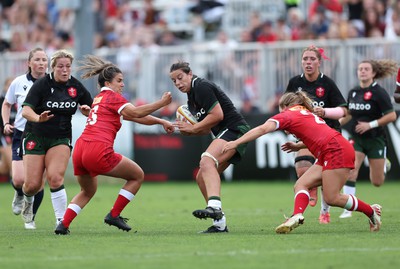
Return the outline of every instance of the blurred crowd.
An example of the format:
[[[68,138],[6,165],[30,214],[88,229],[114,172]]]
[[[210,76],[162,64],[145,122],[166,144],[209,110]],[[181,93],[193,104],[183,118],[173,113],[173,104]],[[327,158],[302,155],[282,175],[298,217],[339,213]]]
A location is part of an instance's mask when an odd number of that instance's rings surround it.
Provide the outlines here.
[[[298,8],[288,5],[287,16],[283,22],[282,20],[278,33],[284,36],[277,39],[322,39],[326,38],[330,39],[334,38],[345,39],[349,38],[376,37],[384,37],[388,39],[393,39],[400,35],[400,2],[396,0],[314,0],[309,7],[308,11],[307,22],[305,22],[303,14],[299,13]]]
[[[283,11],[275,19],[267,18],[262,10],[249,11],[246,25],[234,32],[224,26],[222,22],[226,7],[231,0],[92,0],[95,24],[94,48],[103,50],[107,53],[107,49],[118,49],[116,61],[122,70],[135,74],[135,57],[143,47],[154,51],[161,46],[170,46],[195,42],[219,52],[207,70],[207,78],[212,80],[218,78],[224,87],[241,93],[242,114],[253,114],[260,111],[253,103],[258,98],[253,69],[257,69],[257,56],[238,59],[229,52],[246,42],[256,42],[265,43],[290,40],[339,39],[379,37],[391,40],[397,39],[400,34],[400,1],[392,0],[282,0]],[[0,52],[26,52],[36,47],[43,47],[48,55],[61,48],[68,49],[74,47],[76,12],[83,0],[0,0]],[[135,98],[137,85],[134,75],[126,78],[127,98]],[[268,112],[274,112],[277,107],[277,101],[286,85],[280,85],[275,97],[268,106]],[[175,111],[173,107],[163,112],[169,114]],[[166,82],[157,82],[162,87],[167,87]],[[248,72],[241,73],[244,66]]]
[[[94,48],[103,48],[167,46],[191,42],[195,38],[213,39],[221,29],[222,19],[224,15],[224,8],[230,0],[190,0],[180,1],[179,8],[169,9],[167,4],[176,5],[177,1],[165,1],[162,9],[152,0],[93,0],[93,7],[95,18],[95,33]],[[306,10],[299,8],[299,0],[281,0],[285,2],[286,10],[275,20],[265,20],[258,11],[253,11],[249,16],[247,26],[234,36],[228,36],[235,42],[271,42],[285,40],[326,39],[343,39],[361,37],[383,37],[389,39],[394,39],[400,36],[400,1],[392,0],[317,0],[311,1]],[[44,47],[49,53],[60,48],[69,48],[74,46],[74,38],[75,8],[79,8],[79,0],[1,0],[0,37],[0,52],[9,51],[14,52],[27,51],[37,46]],[[182,29],[171,28],[168,10],[174,12],[181,12],[178,17],[187,22],[186,27]],[[202,36],[197,35],[195,30],[200,28],[204,31]],[[203,35],[207,32],[215,33],[215,35]]]
[[[310,3],[306,15],[298,6],[298,1],[286,1],[286,13],[284,14],[275,21],[267,20],[261,21],[259,13],[254,12],[250,19],[250,24],[248,28],[243,30],[241,40],[251,42],[269,42],[289,40],[330,39],[337,39],[360,38],[380,37],[392,40],[400,36],[400,1],[392,0],[315,0]]]

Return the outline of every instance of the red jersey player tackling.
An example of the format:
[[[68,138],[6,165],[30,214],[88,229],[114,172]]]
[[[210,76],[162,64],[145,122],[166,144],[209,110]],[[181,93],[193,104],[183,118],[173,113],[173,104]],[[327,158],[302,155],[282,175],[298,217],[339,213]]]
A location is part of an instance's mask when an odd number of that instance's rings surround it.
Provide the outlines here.
[[[148,125],[161,124],[167,133],[171,133],[175,130],[170,122],[150,115],[149,114],[169,104],[172,99],[170,92],[165,92],[160,101],[138,107],[134,106],[121,95],[124,85],[122,72],[118,67],[95,56],[87,56],[80,69],[84,71],[82,78],[87,78],[98,75],[98,83],[102,91],[95,97],[83,132],[76,143],[72,158],[75,173],[82,190],[74,197],[69,205],[62,221],[55,229],[55,234],[69,234],[69,226],[72,221],[93,197],[97,189],[97,174],[126,179],[126,183],[121,190],[110,212],[106,215],[104,222],[125,231],[131,230],[130,226],[126,224],[127,219],[120,216],[121,212],[137,193],[144,179],[144,173],[138,164],[124,156],[114,152],[113,146],[116,135],[122,124],[120,118]]]
[[[234,149],[240,144],[249,142],[265,134],[278,130],[283,130],[295,135],[301,142],[300,143],[288,142],[281,146],[282,150],[289,152],[296,151],[306,146],[317,159],[316,163],[311,166],[297,181],[294,187],[295,195],[294,209],[292,216],[276,228],[276,233],[288,233],[305,222],[303,214],[309,203],[309,189],[314,187],[323,186],[323,195],[325,200],[329,205],[344,208],[348,210],[362,212],[369,218],[370,228],[371,231],[379,231],[381,223],[381,206],[377,204],[370,205],[358,199],[352,195],[341,194],[340,191],[350,174],[350,170],[354,168],[355,154],[352,146],[340,133],[326,125],[324,120],[313,113],[312,101],[304,92],[291,92],[283,95],[280,100],[279,105],[281,113],[274,116],[269,119],[263,124],[251,130],[238,139],[227,143],[223,148],[223,152]]]

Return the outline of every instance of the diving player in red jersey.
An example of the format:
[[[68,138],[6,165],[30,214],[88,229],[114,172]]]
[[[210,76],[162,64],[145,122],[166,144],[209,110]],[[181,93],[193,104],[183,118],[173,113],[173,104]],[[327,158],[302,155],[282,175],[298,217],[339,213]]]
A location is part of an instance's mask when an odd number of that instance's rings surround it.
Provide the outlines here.
[[[355,157],[352,145],[337,131],[329,127],[324,120],[313,113],[312,101],[304,92],[296,92],[294,93],[287,93],[282,96],[279,103],[281,113],[274,116],[269,119],[263,124],[254,128],[236,140],[226,143],[222,151],[227,152],[237,147],[241,144],[250,142],[265,134],[278,130],[284,130],[294,135],[301,141],[300,143],[288,142],[282,145],[281,149],[288,152],[297,151],[301,148],[307,147],[310,151],[317,159],[315,163],[297,180],[294,187],[295,197],[294,207],[292,216],[276,228],[276,233],[288,233],[305,222],[303,214],[309,204],[309,190],[315,187],[322,186],[322,190],[325,201],[330,205],[364,213],[369,219],[370,231],[379,231],[381,223],[381,206],[377,204],[371,205],[364,202],[353,195],[341,194],[340,191],[350,174],[350,170],[354,168],[354,161]]]
[[[68,206],[63,219],[55,229],[56,234],[69,234],[69,226],[73,220],[87,204],[95,194],[97,189],[97,175],[104,175],[123,179],[127,181],[120,191],[112,209],[104,218],[104,222],[125,231],[131,230],[126,218],[121,217],[120,213],[135,196],[144,180],[144,173],[138,164],[126,157],[114,152],[113,146],[116,135],[122,125],[122,120],[128,120],[148,125],[161,124],[167,133],[171,133],[175,130],[170,122],[150,115],[149,114],[169,104],[172,99],[170,92],[166,92],[159,101],[136,107],[122,96],[124,85],[122,72],[117,66],[98,57],[89,55],[85,59],[80,69],[84,71],[82,78],[89,78],[98,74],[98,83],[101,88],[100,93],[95,97],[83,132],[76,142],[72,157],[73,161],[74,171],[82,190],[74,197]]]
[[[346,115],[347,111],[346,105],[346,101],[334,81],[319,70],[323,59],[329,59],[325,55],[323,49],[312,45],[303,49],[302,58],[302,65],[303,73],[290,79],[285,92],[305,91],[312,100],[315,113],[326,121],[327,125],[340,132],[340,124],[338,119]],[[297,151],[295,159],[295,167],[298,179],[315,161],[315,158],[307,148]],[[324,201],[322,196],[321,203],[321,208],[319,220],[321,224],[326,224],[330,222],[329,206]],[[313,188],[310,192],[310,205],[315,207],[318,197],[317,188]]]
[[[396,120],[397,116],[395,112],[389,95],[386,90],[379,85],[376,80],[395,74],[397,67],[397,62],[393,60],[365,60],[358,64],[357,72],[359,85],[349,91],[347,103],[348,103],[349,114],[341,120],[342,125],[350,121],[350,141],[354,147],[355,151],[355,168],[351,171],[350,176],[343,189],[344,194],[355,195],[356,189],[356,182],[360,168],[366,156],[368,159],[370,180],[373,185],[378,187],[382,185],[385,179],[386,165],[388,161],[386,157],[387,147],[386,135],[383,127]],[[351,211],[344,210],[339,218],[346,218],[351,217]]]

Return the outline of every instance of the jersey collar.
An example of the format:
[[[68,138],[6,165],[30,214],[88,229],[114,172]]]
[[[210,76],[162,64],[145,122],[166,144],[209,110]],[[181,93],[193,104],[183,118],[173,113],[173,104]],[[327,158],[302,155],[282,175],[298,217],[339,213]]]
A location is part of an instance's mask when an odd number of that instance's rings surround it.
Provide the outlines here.
[[[197,76],[193,76],[191,87],[193,88],[194,86],[195,81],[199,78]]]
[[[360,86],[360,88],[365,90],[375,87],[377,85],[377,81],[373,81],[369,86],[365,87],[365,88]]]
[[[26,77],[29,81],[35,82],[37,80],[30,74],[32,73],[28,73],[27,72]]]
[[[323,78],[324,76],[324,75],[321,71],[317,79],[317,80]],[[304,73],[303,73],[299,76],[302,78],[307,81],[309,80],[306,80],[305,75]]]
[[[293,111],[303,110],[307,110],[307,111],[309,110],[305,107],[301,105],[296,104],[298,105],[294,105],[292,106],[287,108],[286,110]]]
[[[100,91],[104,91],[108,90],[113,91],[111,88],[105,86],[101,88]]]

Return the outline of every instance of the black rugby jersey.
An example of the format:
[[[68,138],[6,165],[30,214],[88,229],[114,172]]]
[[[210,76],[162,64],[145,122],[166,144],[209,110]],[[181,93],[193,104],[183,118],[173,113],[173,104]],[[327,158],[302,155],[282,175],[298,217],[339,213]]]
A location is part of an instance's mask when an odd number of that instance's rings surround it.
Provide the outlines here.
[[[313,100],[313,106],[317,106],[325,108],[346,107],[346,101],[337,86],[333,80],[322,73],[320,73],[316,81],[311,82],[306,79],[304,74],[298,75],[290,79],[285,92],[290,92],[303,91],[307,93],[309,97]],[[340,131],[340,124],[338,120],[328,119],[324,119],[328,126],[337,130]]]
[[[224,115],[224,119],[211,129],[212,133],[216,136],[221,131],[226,128],[239,131],[238,126],[243,125],[248,125],[241,114],[237,110],[228,96],[214,83],[205,79],[193,76],[191,86],[191,90],[187,93],[188,99],[188,108],[198,121],[203,120],[212,109],[219,103],[223,111]]]
[[[394,111],[394,109],[389,95],[384,88],[381,87],[377,82],[373,82],[370,86],[366,88],[362,88],[359,86],[355,87],[349,91],[348,98],[348,108],[352,118],[350,122],[350,131],[353,136],[360,136],[368,138],[373,138],[381,136],[385,136],[384,128],[380,126],[372,129],[368,131],[361,135],[355,132],[355,127],[359,121],[368,122],[379,119],[384,115]]]
[[[32,86],[22,106],[29,106],[39,115],[46,110],[50,110],[54,117],[45,122],[37,123],[28,121],[26,127],[26,131],[35,134],[35,135],[53,138],[71,138],[72,134],[72,123],[71,125],[72,116],[76,111],[78,107],[78,104],[91,106],[92,102],[92,98],[88,90],[84,87],[82,83],[75,78],[71,76],[67,83],[58,83],[53,78],[53,73],[51,73],[42,78],[37,80]]]

